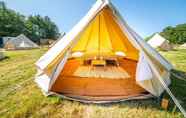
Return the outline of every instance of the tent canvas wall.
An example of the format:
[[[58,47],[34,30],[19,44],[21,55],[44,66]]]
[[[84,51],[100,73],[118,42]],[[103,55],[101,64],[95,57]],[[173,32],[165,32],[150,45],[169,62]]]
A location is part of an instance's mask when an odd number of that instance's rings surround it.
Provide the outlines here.
[[[106,102],[120,101],[122,100],[146,98],[150,96],[160,96],[165,89],[170,83],[169,75],[172,68],[172,65],[150,46],[134,31],[129,27],[112,4],[107,0],[98,0],[95,4],[80,22],[72,28],[72,30],[68,33],[43,55],[36,63],[38,70],[35,81],[42,90],[47,94],[56,94],[65,97],[81,101]],[[118,77],[120,71],[123,74]]]
[[[168,51],[173,49],[173,45],[169,44],[171,43],[159,34],[157,32],[150,40],[149,38],[148,44],[149,44],[154,48],[160,48],[162,50]]]
[[[26,37],[26,36],[22,34],[16,37],[10,38],[9,38],[5,41],[5,45],[4,48],[7,49],[15,50],[18,49],[27,49],[38,48],[39,46]]]

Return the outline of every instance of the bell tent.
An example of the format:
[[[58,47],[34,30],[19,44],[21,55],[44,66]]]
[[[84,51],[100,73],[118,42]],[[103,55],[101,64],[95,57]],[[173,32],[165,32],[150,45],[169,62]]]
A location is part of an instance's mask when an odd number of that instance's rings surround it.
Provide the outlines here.
[[[24,34],[22,34],[16,37],[10,38],[8,38],[10,39],[6,41],[4,48],[10,50],[25,49],[29,49],[38,48],[39,46],[26,37]]]
[[[150,40],[149,38],[148,44],[149,44],[154,48],[158,48],[165,51],[169,51],[173,49],[173,46],[170,44],[171,43],[159,34],[157,32]]]
[[[107,0],[98,0],[95,4],[79,23],[73,27],[71,31],[68,33],[44,54],[36,63],[38,71],[35,81],[45,94],[46,95],[50,95],[55,94],[65,98],[86,102],[102,103],[107,102],[114,102],[135,99],[142,99],[152,97],[159,97],[165,89],[170,95],[178,106],[181,108],[177,100],[170,91],[168,87],[171,83],[169,78],[171,69],[174,67],[154,49],[150,46],[133,30],[128,26],[114,6]]]

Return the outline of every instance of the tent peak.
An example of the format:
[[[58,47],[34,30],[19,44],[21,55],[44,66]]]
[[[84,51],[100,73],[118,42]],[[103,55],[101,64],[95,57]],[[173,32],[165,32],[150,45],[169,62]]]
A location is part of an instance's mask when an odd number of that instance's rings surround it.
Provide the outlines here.
[[[110,0],[102,0],[107,4],[111,3],[110,2]]]
[[[99,0],[106,4],[110,4],[110,0]]]

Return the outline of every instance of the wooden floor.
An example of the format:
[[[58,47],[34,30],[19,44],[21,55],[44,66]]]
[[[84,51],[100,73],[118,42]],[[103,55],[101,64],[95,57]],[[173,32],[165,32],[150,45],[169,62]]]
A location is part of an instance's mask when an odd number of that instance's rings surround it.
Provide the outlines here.
[[[105,98],[110,97],[114,98],[116,97],[120,97],[135,96],[142,93],[146,92],[145,90],[135,83],[135,72],[137,64],[137,62],[132,60],[126,59],[120,59],[119,61],[120,67],[124,68],[131,77],[131,78],[124,79],[96,78],[90,78],[73,76],[73,74],[77,68],[80,64],[80,61],[75,59],[70,59],[72,60],[68,60],[63,70],[52,87],[52,91],[59,93],[62,93],[63,95],[74,96],[85,96]]]

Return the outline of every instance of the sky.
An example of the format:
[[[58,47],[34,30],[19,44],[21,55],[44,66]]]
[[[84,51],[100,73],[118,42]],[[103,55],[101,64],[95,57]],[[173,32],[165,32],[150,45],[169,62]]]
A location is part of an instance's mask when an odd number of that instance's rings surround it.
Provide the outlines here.
[[[127,22],[136,32],[143,37],[147,37],[155,32],[161,32],[165,27],[170,26],[174,26],[178,24],[186,23],[186,0],[110,0],[118,10]],[[53,22],[57,23],[56,24],[59,28],[60,32],[67,32],[84,16],[95,2],[97,0],[2,0],[0,1],[5,1],[6,5],[10,8],[15,10],[18,12],[27,16],[31,15],[35,15],[39,14],[43,16],[49,16]]]

